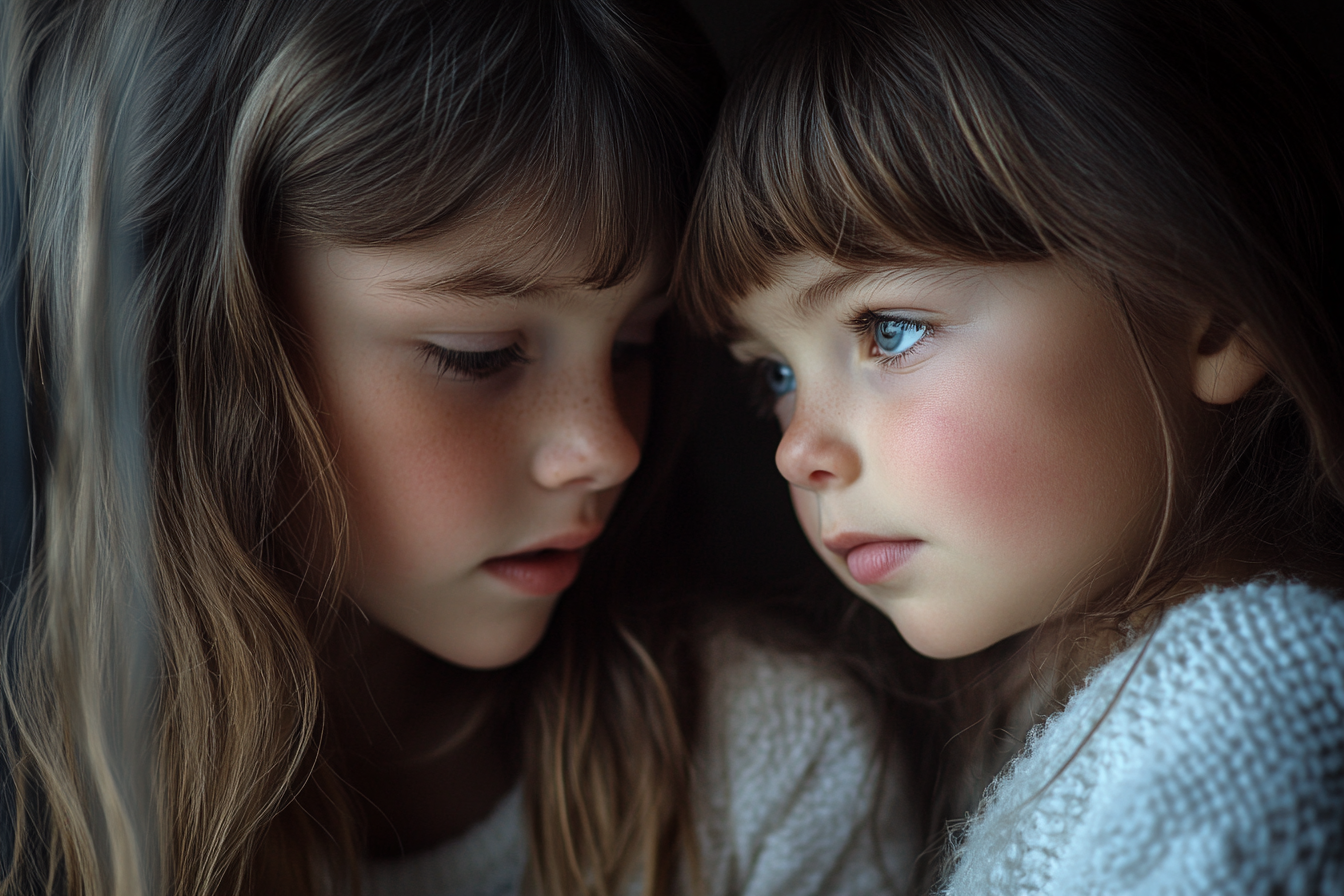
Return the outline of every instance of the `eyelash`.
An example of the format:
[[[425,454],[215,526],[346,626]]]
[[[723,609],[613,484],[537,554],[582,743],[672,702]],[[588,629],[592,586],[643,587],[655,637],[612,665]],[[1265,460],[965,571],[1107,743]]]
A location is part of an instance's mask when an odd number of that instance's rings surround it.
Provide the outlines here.
[[[922,347],[935,332],[937,328],[926,322],[889,314],[884,314],[865,309],[847,322],[847,327],[858,336],[867,338],[869,344],[870,354],[878,363],[889,366],[898,367],[907,362],[912,354]],[[876,342],[876,328],[883,323],[894,324],[904,331],[920,331],[920,336],[911,346],[895,354],[889,355],[880,354]]]
[[[530,363],[520,346],[515,343],[505,348],[481,352],[471,352],[448,348],[427,342],[419,350],[428,362],[433,363],[438,369],[440,376],[450,376],[455,379],[473,382],[484,380],[503,372],[511,367]]]

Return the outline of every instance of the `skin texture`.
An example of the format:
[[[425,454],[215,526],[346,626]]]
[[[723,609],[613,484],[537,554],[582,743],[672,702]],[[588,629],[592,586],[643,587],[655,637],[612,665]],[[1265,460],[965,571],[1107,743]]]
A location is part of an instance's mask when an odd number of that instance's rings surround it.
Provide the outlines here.
[[[560,589],[543,581],[526,588],[491,571],[486,562],[546,546],[577,550],[598,535],[625,480],[636,467],[647,414],[648,368],[638,357],[661,310],[665,264],[649,262],[633,279],[601,291],[580,283],[585,246],[551,264],[536,252],[503,251],[486,237],[453,233],[393,248],[355,248],[315,242],[287,247],[284,260],[290,306],[306,341],[311,380],[347,491],[353,548],[348,594],[369,619],[447,661],[474,669],[509,665],[532,650],[543,633]],[[495,365],[483,376],[443,369],[427,354],[431,346],[481,355],[516,346],[520,359]]]
[[[283,247],[283,294],[303,337],[300,362],[345,483],[352,549],[347,592],[358,612],[328,673],[331,708],[329,731],[345,751],[345,775],[368,825],[366,847],[371,857],[391,857],[431,847],[483,820],[518,778],[517,757],[499,716],[480,717],[490,694],[490,672],[530,653],[544,632],[557,598],[576,570],[584,545],[599,534],[628,476],[638,464],[650,386],[647,348],[661,310],[668,265],[657,253],[628,281],[600,291],[581,284],[588,245],[560,258],[496,242],[489,231],[444,234],[415,244],[373,249],[312,242]],[[566,548],[562,572],[499,574],[499,559],[545,546]],[[428,346],[475,354],[475,372],[440,367]],[[480,366],[482,354],[512,347],[515,355]]]
[[[791,367],[797,391],[783,389],[773,408],[784,430],[776,458],[809,541],[846,585],[887,614],[914,648],[935,658],[966,655],[1049,619],[1065,602],[1111,584],[1141,563],[1160,514],[1165,481],[1158,419],[1129,335],[1113,305],[1060,265],[1046,263],[853,274],[813,256],[791,259],[773,285],[750,294],[737,310],[745,335],[733,348],[741,361],[763,360],[767,378],[781,383],[778,363]],[[1238,337],[1202,354],[1197,350],[1207,319],[1169,346],[1174,368],[1158,375],[1176,397],[1177,431],[1198,431],[1204,402],[1223,403],[1243,394],[1264,372]],[[856,562],[868,543],[885,541],[907,559],[873,581],[873,566]],[[875,318],[908,320],[906,327],[880,346]]]

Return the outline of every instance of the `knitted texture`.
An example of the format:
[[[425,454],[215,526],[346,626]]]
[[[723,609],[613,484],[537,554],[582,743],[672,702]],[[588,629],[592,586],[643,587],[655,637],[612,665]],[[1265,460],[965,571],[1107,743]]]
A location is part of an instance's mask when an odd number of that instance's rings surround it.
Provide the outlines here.
[[[708,653],[714,673],[706,697],[706,724],[697,754],[699,830],[709,894],[740,896],[871,896],[899,891],[918,850],[905,792],[892,772],[880,780],[874,758],[875,734],[871,708],[851,682],[824,665],[804,656],[774,652],[734,638],[720,638]]]
[[[705,883],[703,896],[875,896],[895,890],[893,882],[907,875],[917,848],[899,780],[882,789],[884,810],[875,823],[872,815],[877,785],[871,710],[850,681],[809,657],[780,653],[726,635],[713,640],[706,649],[707,682],[703,732],[695,753],[697,825]],[[527,854],[522,800],[516,788],[487,819],[464,835],[433,850],[399,860],[368,863],[364,892],[370,896],[516,896],[520,891]]]
[[[1154,632],[1135,641],[1095,671],[1062,711],[1035,729],[1022,753],[996,780],[957,851],[957,864],[945,888],[948,896],[995,896],[999,894],[1276,894],[1344,894],[1344,604],[1298,583],[1259,583],[1208,592],[1169,611]]]

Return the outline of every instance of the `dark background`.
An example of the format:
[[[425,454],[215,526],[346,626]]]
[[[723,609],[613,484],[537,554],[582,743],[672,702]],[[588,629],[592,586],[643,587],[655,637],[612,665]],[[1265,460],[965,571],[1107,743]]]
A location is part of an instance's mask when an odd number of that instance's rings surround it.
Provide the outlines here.
[[[1344,0],[1249,0],[1289,32],[1323,71],[1344,87],[1344,50],[1339,43],[1344,37]],[[774,16],[791,5],[794,0],[680,0],[705,31],[728,71],[734,70]]]

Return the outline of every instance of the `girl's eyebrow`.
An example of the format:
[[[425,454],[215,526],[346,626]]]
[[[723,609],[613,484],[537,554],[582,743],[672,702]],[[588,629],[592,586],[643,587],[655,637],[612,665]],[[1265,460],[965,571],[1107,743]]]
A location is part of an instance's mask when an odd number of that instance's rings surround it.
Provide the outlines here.
[[[841,271],[823,277],[815,283],[800,291],[793,298],[791,304],[798,315],[805,317],[824,309],[836,301],[844,290],[876,276],[880,276],[882,272],[868,271]]]
[[[389,287],[411,299],[435,304],[446,302],[456,304],[494,301],[502,298],[519,299],[530,299],[563,287],[566,283],[491,266],[480,266],[453,272],[426,279],[390,280],[386,282]]]
[[[926,288],[957,282],[957,279],[975,275],[975,268],[958,265],[946,265],[925,263],[887,269],[842,271],[825,276],[793,297],[791,304],[797,314],[806,317],[826,308],[838,300],[842,292],[860,285],[869,284],[878,287],[906,284],[912,286],[922,283]]]
[[[551,278],[523,271],[514,271],[487,264],[424,279],[392,279],[384,281],[387,286],[413,300],[433,304],[446,302],[454,304],[492,302],[502,298],[528,300],[566,288],[592,288],[592,283],[574,278]],[[641,304],[657,301],[666,296],[671,273],[660,278],[640,299]]]

